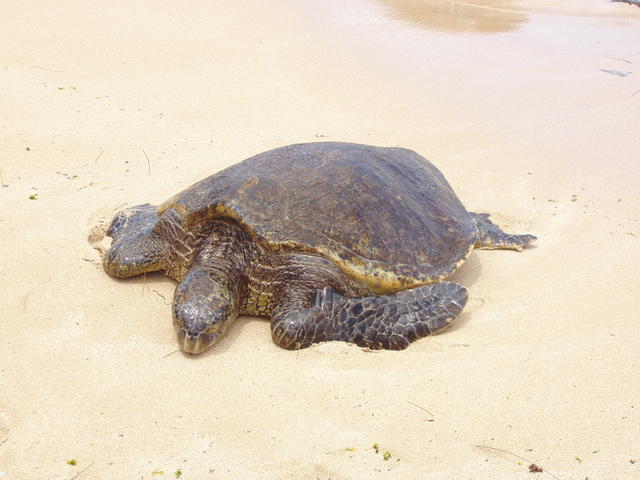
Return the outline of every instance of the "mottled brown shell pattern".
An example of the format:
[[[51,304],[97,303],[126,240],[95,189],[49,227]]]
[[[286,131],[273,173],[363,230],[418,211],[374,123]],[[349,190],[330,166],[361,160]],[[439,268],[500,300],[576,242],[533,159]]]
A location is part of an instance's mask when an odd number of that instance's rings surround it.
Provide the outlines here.
[[[259,154],[200,181],[167,201],[160,208],[160,214],[172,207],[183,216],[183,224],[187,229],[216,217],[229,217],[243,225],[261,243],[271,249],[317,253],[333,261],[349,276],[364,283],[374,292],[385,293],[439,280],[450,275],[471,251],[477,235],[475,223],[440,171],[425,158],[408,149],[335,142],[319,142],[287,146]]]

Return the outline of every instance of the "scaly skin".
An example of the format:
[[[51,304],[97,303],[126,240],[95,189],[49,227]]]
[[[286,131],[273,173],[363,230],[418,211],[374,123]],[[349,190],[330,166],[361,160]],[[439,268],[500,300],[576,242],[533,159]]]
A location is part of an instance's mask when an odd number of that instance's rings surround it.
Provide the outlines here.
[[[288,349],[302,349],[319,342],[336,340],[347,342],[372,349],[386,349],[399,350],[404,349],[412,342],[418,339],[447,328],[463,309],[468,297],[467,290],[462,286],[449,282],[440,282],[407,290],[390,295],[371,296],[362,298],[348,298],[336,293],[329,287],[317,292],[315,304],[308,308],[300,308],[290,304],[285,304],[272,316],[272,337],[277,344]]]
[[[173,312],[174,324],[182,349],[189,353],[199,353],[215,342],[226,330],[228,326],[241,312],[243,300],[246,296],[248,283],[247,273],[251,258],[252,249],[246,247],[251,245],[248,235],[238,227],[222,222],[213,222],[211,230],[211,237],[191,263],[191,267],[176,288],[173,301]]]

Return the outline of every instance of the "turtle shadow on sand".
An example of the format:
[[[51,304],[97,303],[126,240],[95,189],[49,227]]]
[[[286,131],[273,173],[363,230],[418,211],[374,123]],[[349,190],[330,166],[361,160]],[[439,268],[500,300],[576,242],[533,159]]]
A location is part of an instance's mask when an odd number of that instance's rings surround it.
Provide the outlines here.
[[[449,280],[470,287],[474,285],[481,276],[482,272],[482,262],[479,255],[473,251],[464,264],[455,272],[449,278]],[[483,306],[484,300],[471,296],[465,308],[446,331],[453,331],[463,327],[467,322],[471,320],[474,312]]]
[[[475,252],[472,252],[464,263],[460,267],[460,268],[449,277],[449,280],[470,287],[481,277],[482,269],[482,262],[479,255]]]
[[[183,352],[200,353],[215,343],[239,315],[269,317],[273,341],[285,349],[301,349],[323,341],[342,341],[373,349],[404,349],[415,340],[446,329],[460,313],[469,299],[466,287],[449,280],[475,248],[521,250],[537,238],[532,235],[517,235],[504,232],[489,219],[489,214],[468,212],[440,171],[425,158],[408,149],[335,142],[317,142],[283,147],[254,156],[196,183],[159,206],[147,204],[127,208],[116,215],[105,234],[113,240],[103,257],[103,268],[112,276],[122,278],[159,271],[178,282],[172,301],[173,323]],[[479,275],[479,262],[472,260],[471,266],[454,277],[472,284]]]

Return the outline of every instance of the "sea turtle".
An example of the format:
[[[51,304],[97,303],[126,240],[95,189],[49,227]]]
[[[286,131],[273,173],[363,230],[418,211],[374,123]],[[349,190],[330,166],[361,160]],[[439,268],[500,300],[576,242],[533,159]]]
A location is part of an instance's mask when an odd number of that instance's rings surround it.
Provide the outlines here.
[[[337,340],[375,349],[404,349],[413,341],[448,327],[467,302],[467,289],[455,283],[443,281],[463,263],[473,248],[520,250],[537,238],[531,235],[508,235],[490,221],[488,214],[468,213],[440,171],[421,155],[404,148],[388,148],[337,142],[317,142],[292,145],[261,153],[194,184],[158,207],[148,204],[125,209],[116,215],[107,233],[114,241],[104,257],[104,270],[116,277],[127,277],[158,270],[179,282],[173,300],[173,318],[182,351],[198,354],[213,344],[239,314],[270,317],[273,341],[286,349],[301,349],[318,342]]]

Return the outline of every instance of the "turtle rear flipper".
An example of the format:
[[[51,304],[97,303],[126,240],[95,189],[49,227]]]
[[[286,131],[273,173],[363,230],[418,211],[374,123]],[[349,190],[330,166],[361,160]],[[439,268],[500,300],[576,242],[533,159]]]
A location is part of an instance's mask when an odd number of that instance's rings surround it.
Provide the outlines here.
[[[349,298],[339,295],[330,288],[326,288],[316,295],[315,304],[309,308],[289,311],[280,315],[276,313],[272,319],[272,336],[279,345],[288,349],[306,348],[312,344],[325,341],[342,341],[373,349],[386,349],[399,350],[404,349],[413,341],[447,328],[459,314],[465,306],[468,296],[467,288],[451,282],[440,282],[406,290],[392,295],[379,295],[361,298]]]
[[[478,234],[474,248],[483,249],[511,249],[520,251],[538,238],[534,235],[526,234],[518,235],[506,233],[496,225],[489,219],[489,214],[483,213],[469,213],[477,226]]]

